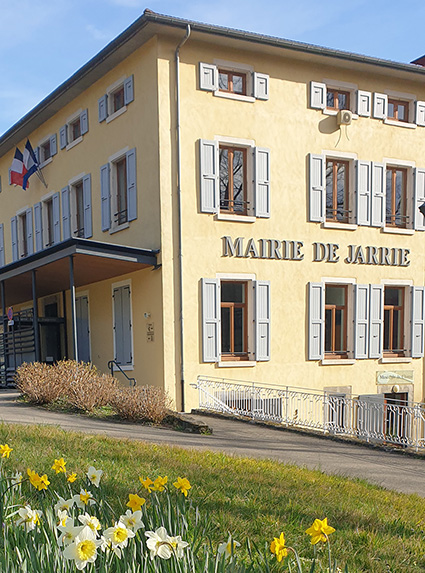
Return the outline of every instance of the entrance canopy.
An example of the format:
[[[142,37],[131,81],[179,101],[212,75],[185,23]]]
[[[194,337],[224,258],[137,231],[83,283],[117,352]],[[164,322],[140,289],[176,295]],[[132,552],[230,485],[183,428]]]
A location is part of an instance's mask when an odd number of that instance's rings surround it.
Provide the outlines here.
[[[157,267],[157,250],[143,249],[94,241],[80,238],[71,238],[20,260],[7,265],[0,269],[0,281],[4,287],[5,299],[2,304],[6,307],[32,300],[33,296],[32,275],[35,270],[37,297],[42,297],[70,289],[70,256],[73,261],[73,284],[77,287],[112,278],[149,267]]]

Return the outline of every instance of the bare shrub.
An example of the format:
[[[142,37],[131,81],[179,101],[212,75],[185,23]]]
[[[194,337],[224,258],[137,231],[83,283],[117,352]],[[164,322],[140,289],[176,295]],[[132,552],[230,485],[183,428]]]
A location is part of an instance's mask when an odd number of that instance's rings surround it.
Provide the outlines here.
[[[45,404],[57,400],[63,391],[63,387],[60,381],[54,375],[54,367],[46,364],[36,362],[34,363],[24,363],[16,370],[15,380],[18,388],[23,395],[30,401],[37,404]]]
[[[111,405],[122,418],[132,421],[138,421],[149,422],[159,424],[169,412],[171,401],[167,394],[160,388],[152,386],[139,386],[141,387],[127,388],[117,387],[112,404]]]

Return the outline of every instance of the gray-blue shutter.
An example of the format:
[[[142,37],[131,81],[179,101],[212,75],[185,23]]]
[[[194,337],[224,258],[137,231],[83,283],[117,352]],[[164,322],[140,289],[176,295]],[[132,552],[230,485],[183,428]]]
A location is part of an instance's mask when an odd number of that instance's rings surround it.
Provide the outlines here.
[[[133,148],[126,153],[126,163],[127,185],[127,207],[128,221],[136,220],[137,216],[137,183],[136,160],[136,150],[137,149]]]
[[[19,258],[18,242],[17,221],[17,217],[15,216],[11,218],[11,232],[12,254],[12,260],[16,262]]]
[[[80,117],[80,123],[81,135],[83,135],[87,133],[89,129],[88,118],[88,109],[86,109],[81,112]]]
[[[269,75],[265,74],[253,72],[253,94],[256,99],[265,100],[269,100]]]
[[[255,357],[256,361],[269,361],[270,357],[271,333],[270,334],[271,320],[270,282],[271,281],[255,281],[255,338],[256,342],[255,351]]]
[[[43,250],[43,244],[42,221],[42,205],[40,201],[34,205],[34,215],[35,237],[35,248],[36,252]]]
[[[2,191],[2,180],[0,175],[0,194]]]
[[[58,192],[52,196],[52,203],[53,225],[53,243],[56,244],[61,241],[60,210],[60,193]]]
[[[13,184],[11,182],[11,168],[9,168],[8,173],[8,179],[9,185]]]
[[[386,197],[386,172],[384,164],[373,162],[372,165],[372,187],[371,210],[371,226],[378,227],[384,227],[385,223]]]
[[[65,125],[61,127],[59,131],[60,147],[61,150],[65,148],[67,146],[68,142],[68,127],[69,126]]]
[[[61,190],[62,208],[62,220],[63,236],[63,240],[67,240],[67,239],[71,238],[71,224],[70,201],[70,190],[68,185]]]
[[[91,182],[91,174],[88,174],[83,177],[83,192],[84,214],[84,238],[89,238],[93,235],[92,228],[92,205]]]
[[[270,149],[256,147],[254,150],[254,196],[255,216],[258,217],[266,218],[270,217]]]
[[[88,296],[81,296],[76,298],[76,314],[77,336],[78,360],[85,362],[90,362],[91,358],[90,353],[90,343],[89,320]]]
[[[51,156],[54,156],[56,153],[57,155],[57,136],[55,132],[50,138],[50,150]]]
[[[131,321],[130,292],[130,286],[126,286],[114,288],[113,294],[114,300],[114,317],[115,321],[114,328],[115,354],[115,359],[119,364],[124,366],[132,364],[132,339],[131,332],[132,328]]]
[[[199,86],[201,90],[211,91],[215,91],[219,88],[218,75],[218,70],[216,65],[210,64],[200,62],[199,67]]]
[[[200,211],[206,213],[217,213],[219,209],[219,147],[217,141],[200,140],[199,152],[200,158],[200,189],[201,193],[200,200]]]
[[[317,222],[324,222],[326,217],[326,163],[324,155],[319,155],[309,154],[309,211],[310,221]]]
[[[0,225],[0,267],[3,267],[5,264],[5,258],[4,239],[4,226],[2,222]]]
[[[220,343],[221,345],[220,324],[221,307],[220,298],[220,283],[219,279],[201,279],[202,303],[202,348],[203,362],[216,362],[220,359],[221,352]]]
[[[320,360],[324,358],[324,334],[325,312],[325,287],[323,283],[317,283],[309,282],[309,312],[308,316],[309,320],[308,339],[308,360]]]
[[[33,229],[33,227],[32,208],[28,208],[26,211],[26,229],[27,237],[26,235],[27,245],[27,255],[32,255],[34,252]]]
[[[134,100],[134,77],[135,76],[131,75],[124,81],[124,104],[126,105],[130,103]]]
[[[110,229],[111,223],[111,208],[110,185],[110,167],[109,162],[101,167],[100,171],[101,189],[101,219],[102,231],[106,231]]]
[[[355,309],[354,332],[354,359],[364,359],[368,358],[369,323],[369,285],[361,285],[355,284]]]
[[[312,81],[310,83],[310,107],[316,109],[325,109],[327,104],[327,91],[326,84]]]
[[[383,332],[384,310],[384,285],[370,285],[370,292],[369,331],[369,358],[381,358],[383,347]]]
[[[425,203],[425,169],[421,168],[414,168],[414,198],[413,211],[414,211],[413,224],[414,230],[425,231],[425,219],[424,215],[420,212],[419,207]]]
[[[369,226],[371,222],[371,197],[372,175],[372,166],[371,162],[358,160],[356,163],[356,180],[357,202],[357,224],[362,225]]]
[[[414,358],[424,357],[424,337],[425,315],[425,287],[411,287],[412,314],[412,318],[411,325],[412,323],[411,338],[411,356]]]
[[[105,120],[106,120],[108,114],[107,111],[107,94],[104,94],[98,101],[98,121],[101,122]]]

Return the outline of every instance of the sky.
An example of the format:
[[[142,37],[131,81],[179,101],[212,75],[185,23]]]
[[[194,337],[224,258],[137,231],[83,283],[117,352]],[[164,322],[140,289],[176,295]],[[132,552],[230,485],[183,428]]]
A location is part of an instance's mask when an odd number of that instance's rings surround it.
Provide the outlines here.
[[[407,63],[425,54],[425,36],[423,31],[425,18],[425,0],[411,0],[405,3],[398,0],[351,0],[347,1],[323,0],[265,0],[261,2],[250,0],[0,0],[0,134],[5,132],[30,110],[103,48],[141,15],[146,7],[162,14],[289,39],[346,51]]]

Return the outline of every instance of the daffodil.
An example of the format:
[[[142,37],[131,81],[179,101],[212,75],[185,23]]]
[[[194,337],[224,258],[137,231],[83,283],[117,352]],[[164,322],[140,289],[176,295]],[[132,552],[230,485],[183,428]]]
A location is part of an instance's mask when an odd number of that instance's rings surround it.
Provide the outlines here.
[[[82,530],[84,526],[76,526],[70,517],[64,524],[61,523],[57,526],[61,534],[58,540],[59,545],[66,546],[73,542],[75,538]]]
[[[152,490],[161,492],[164,491],[165,487],[166,483],[167,485],[168,477],[166,476],[163,477],[159,476],[155,479]]]
[[[77,507],[81,508],[79,509],[84,509],[88,506],[92,505],[96,502],[95,501],[90,491],[88,491],[85,489],[81,489],[79,494],[74,495],[73,499]]]
[[[149,492],[150,494],[153,489],[154,482],[148,477],[145,479],[144,479],[141,477],[139,477],[139,479],[144,488]]]
[[[240,546],[240,543],[233,539],[231,535],[232,534],[229,534],[228,541],[220,544],[218,547],[218,553],[220,555],[224,555],[227,560],[229,557],[231,562],[232,560],[235,548]]]
[[[69,512],[72,508],[74,504],[74,498],[69,498],[71,499],[66,500],[60,496],[58,496],[58,500],[54,507],[55,512],[56,514],[60,511],[64,511]]]
[[[30,483],[37,489],[40,491],[43,490],[47,490],[47,488],[50,483],[48,479],[46,473],[42,476],[28,468],[27,471],[27,475],[28,473]]]
[[[275,555],[278,562],[281,562],[283,558],[287,556],[288,554],[287,547],[286,549],[285,543],[284,534],[282,531],[279,538],[275,537],[273,541],[271,543],[270,548],[271,552]]]
[[[185,548],[190,545],[189,544],[188,542],[182,540],[180,536],[171,536],[168,540],[174,554],[178,559],[183,558],[184,554],[184,548]]]
[[[49,484],[50,486],[50,482],[48,479],[46,474],[42,475],[44,476],[39,476],[39,483],[38,487],[39,491],[43,490],[45,489],[46,491]]]
[[[81,515],[78,516],[78,520],[84,525],[82,526],[87,526],[91,528],[97,537],[97,533],[101,528],[101,526],[99,520],[94,516],[89,515],[87,512],[85,514]]]
[[[11,484],[14,485],[21,485],[23,477],[22,473],[17,471],[13,475],[11,479]]]
[[[69,560],[74,560],[77,569],[80,570],[84,569],[88,563],[94,563],[97,557],[97,549],[101,542],[100,540],[96,540],[95,536],[90,527],[85,526],[74,539],[70,544],[66,546],[63,552],[64,557]]]
[[[61,525],[59,526],[65,527],[67,522],[70,518],[67,511],[65,510],[58,510],[57,513],[58,522],[58,526]]]
[[[111,548],[115,550],[119,549],[119,552],[115,551],[118,557],[121,557],[121,549],[127,547],[129,539],[134,537],[135,533],[131,530],[127,528],[123,522],[120,521],[115,523],[115,525],[105,530],[103,535],[105,539],[111,543]]]
[[[167,533],[166,529],[164,527],[160,527],[153,531],[146,531],[145,534],[148,538],[147,542],[147,546],[150,551],[150,556],[152,560],[157,556],[163,559],[169,559],[172,554],[172,548],[170,542],[170,538]]]
[[[30,506],[26,504],[26,506],[18,510],[19,517],[16,522],[16,526],[22,526],[26,532],[33,530],[36,526],[40,524],[40,518],[41,512],[38,510],[32,510]]]
[[[182,478],[178,477],[176,482],[173,483],[174,486],[183,493],[185,497],[187,497],[188,491],[192,486],[191,485],[187,478]]]
[[[142,505],[144,505],[144,504],[146,500],[142,498],[137,494],[129,494],[129,502],[125,505],[131,509],[131,510],[136,511],[141,509]]]
[[[141,519],[142,517],[142,511],[140,510],[132,511],[128,509],[125,514],[120,516],[120,521],[129,529],[130,529],[136,533],[139,529],[144,527],[144,524]]]
[[[325,543],[328,541],[328,536],[336,530],[332,527],[327,524],[327,517],[322,520],[316,519],[311,527],[306,530],[306,533],[311,536],[311,544],[314,545],[321,541]]]
[[[11,448],[7,445],[9,444],[0,444],[0,454],[2,458],[9,458],[11,451],[13,451],[13,448]]]
[[[100,481],[101,478],[103,474],[103,470],[97,470],[92,466],[90,466],[86,474],[88,478],[92,485],[99,487]]]
[[[68,475],[67,480],[69,483],[73,483],[75,482],[77,478],[77,474],[76,473],[72,473]]]
[[[62,473],[66,473],[66,463],[63,457],[62,457],[58,460],[59,459],[55,459],[51,469],[55,471],[56,473],[57,474]]]

